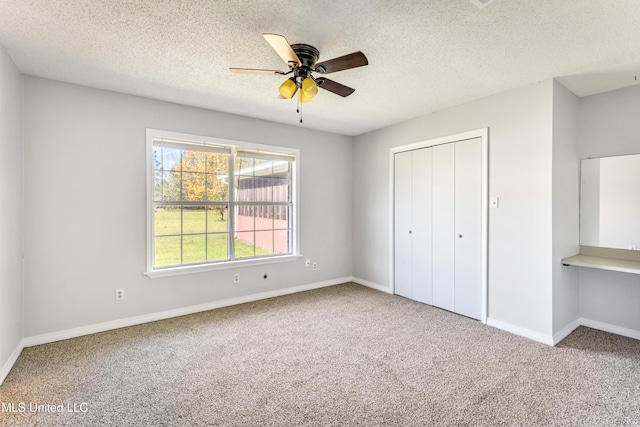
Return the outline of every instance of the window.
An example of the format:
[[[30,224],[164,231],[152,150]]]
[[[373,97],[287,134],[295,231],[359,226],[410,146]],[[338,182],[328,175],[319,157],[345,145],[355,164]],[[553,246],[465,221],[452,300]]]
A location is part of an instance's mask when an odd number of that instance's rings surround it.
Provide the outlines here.
[[[179,272],[228,267],[240,263],[272,261],[289,258],[296,255],[296,170],[298,150],[202,137],[148,129],[147,136],[149,180],[148,191],[148,275],[161,272],[175,274]]]

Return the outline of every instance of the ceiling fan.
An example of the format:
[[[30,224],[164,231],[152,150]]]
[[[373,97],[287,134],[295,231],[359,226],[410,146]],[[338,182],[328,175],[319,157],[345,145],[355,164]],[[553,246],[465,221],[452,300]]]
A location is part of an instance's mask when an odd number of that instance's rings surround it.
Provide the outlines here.
[[[324,77],[315,77],[312,73],[326,74],[358,67],[368,65],[368,61],[365,55],[360,51],[318,63],[319,55],[319,50],[309,44],[290,44],[283,35],[264,33],[264,37],[271,46],[285,62],[289,67],[289,71],[237,68],[229,68],[232,73],[279,75],[292,75],[279,88],[281,98],[289,99],[294,97],[299,88],[298,99],[300,103],[311,102],[318,91],[318,87],[343,97],[350,95],[356,90]]]

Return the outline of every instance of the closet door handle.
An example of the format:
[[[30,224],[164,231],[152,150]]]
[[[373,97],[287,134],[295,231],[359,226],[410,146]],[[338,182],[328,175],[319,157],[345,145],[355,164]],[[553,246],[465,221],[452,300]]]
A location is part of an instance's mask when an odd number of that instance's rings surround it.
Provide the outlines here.
[[[463,235],[461,234],[458,235],[459,238],[463,238]]]
[[[409,230],[409,234],[412,234],[412,230]]]

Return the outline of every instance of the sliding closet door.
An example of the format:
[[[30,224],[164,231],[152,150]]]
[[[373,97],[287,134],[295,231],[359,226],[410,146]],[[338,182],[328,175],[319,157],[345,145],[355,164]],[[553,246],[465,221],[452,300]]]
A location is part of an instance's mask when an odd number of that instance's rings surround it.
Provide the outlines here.
[[[395,294],[409,298],[412,298],[412,274],[411,251],[412,245],[411,240],[411,216],[412,196],[411,185],[412,157],[411,152],[401,152],[394,155],[394,255],[395,259],[394,270]]]
[[[480,138],[455,142],[455,290],[455,312],[479,320],[481,316],[482,290],[482,264],[481,207],[482,181],[481,142]]]
[[[411,191],[412,207],[412,284],[412,298],[417,301],[432,305],[432,180],[432,148],[425,148],[412,151],[412,187]]]
[[[447,310],[454,311],[455,305],[455,242],[454,238],[455,228],[455,177],[454,168],[455,156],[454,143],[433,146],[433,180],[432,193],[433,207],[432,211],[433,219],[433,305]]]
[[[470,317],[480,319],[482,315],[482,145],[480,137],[394,154],[394,209],[395,293],[399,295]]]

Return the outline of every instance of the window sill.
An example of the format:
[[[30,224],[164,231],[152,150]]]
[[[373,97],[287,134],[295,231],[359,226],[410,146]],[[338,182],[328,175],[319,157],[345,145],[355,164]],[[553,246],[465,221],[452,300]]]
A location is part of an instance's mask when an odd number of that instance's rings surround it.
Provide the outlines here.
[[[188,274],[219,270],[235,268],[240,268],[250,266],[276,263],[294,261],[302,258],[302,255],[284,255],[282,256],[278,256],[263,258],[257,258],[242,260],[238,260],[209,264],[204,264],[188,266],[183,266],[160,269],[144,272],[145,275],[151,278],[166,277],[171,276]]]

